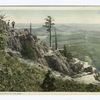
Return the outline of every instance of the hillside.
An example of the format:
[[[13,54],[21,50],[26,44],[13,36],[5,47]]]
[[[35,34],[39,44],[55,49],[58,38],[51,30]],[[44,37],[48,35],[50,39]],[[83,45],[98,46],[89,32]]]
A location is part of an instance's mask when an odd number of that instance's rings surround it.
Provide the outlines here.
[[[59,50],[54,50],[46,45],[46,44],[34,35],[30,34],[29,32],[11,28],[4,28],[7,27],[5,21],[1,20],[0,25],[1,29],[0,34],[0,80],[0,91],[48,91],[96,91],[100,91],[100,82],[96,79],[98,74],[98,73],[95,67],[87,62],[82,61],[77,58],[73,58],[69,60],[69,57],[65,57]],[[90,81],[86,79],[90,79],[92,81]]]

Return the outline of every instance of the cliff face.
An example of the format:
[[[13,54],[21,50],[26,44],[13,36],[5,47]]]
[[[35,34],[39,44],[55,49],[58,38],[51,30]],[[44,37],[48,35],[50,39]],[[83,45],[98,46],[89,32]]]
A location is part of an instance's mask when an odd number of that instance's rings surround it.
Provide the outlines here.
[[[23,58],[28,59],[34,60],[33,61],[38,63],[44,66],[46,66],[52,68],[52,69],[63,73],[68,74],[72,71],[71,70],[67,61],[66,62],[66,58],[61,55],[59,51],[55,52],[52,50],[44,43],[38,39],[37,38],[37,37],[30,34],[26,34],[28,35],[13,36],[9,37],[8,42],[8,48],[9,48],[16,51],[20,52],[20,54],[21,54]]]
[[[87,72],[92,73],[96,72],[97,71],[93,69],[95,68],[89,65],[86,65],[85,67],[84,62],[80,61],[81,60],[75,59],[73,58],[71,62],[67,61],[67,57],[65,57],[58,51],[60,50],[57,50],[55,51],[48,47],[45,43],[40,40],[35,36],[31,34],[23,32],[24,33],[21,33],[17,31],[17,32],[13,30],[13,35],[12,32],[10,33],[11,35],[10,34],[7,44],[8,42],[8,48],[12,50],[16,51],[20,53],[20,57],[23,57],[25,59],[30,59],[34,62],[38,63],[42,66],[47,66],[47,67],[59,72],[64,73],[62,74],[73,75],[79,74],[84,72],[89,73]],[[12,53],[8,51],[13,57],[13,53],[11,54]]]

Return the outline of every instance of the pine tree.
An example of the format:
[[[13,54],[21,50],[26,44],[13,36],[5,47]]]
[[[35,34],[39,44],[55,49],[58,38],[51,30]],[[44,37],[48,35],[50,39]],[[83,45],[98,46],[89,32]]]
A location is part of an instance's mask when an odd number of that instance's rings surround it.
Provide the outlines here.
[[[53,22],[53,18],[51,16],[47,16],[47,18],[45,18],[46,22],[45,21],[45,25],[42,25],[47,28],[47,32],[48,31],[50,35],[50,40],[49,38],[50,44],[50,48],[51,46],[51,38],[52,26],[56,24],[52,23]]]
[[[64,47],[64,56],[67,57],[67,48],[65,44]]]
[[[64,45],[64,55],[67,59],[69,61],[73,58],[72,54],[68,51],[66,45]]]

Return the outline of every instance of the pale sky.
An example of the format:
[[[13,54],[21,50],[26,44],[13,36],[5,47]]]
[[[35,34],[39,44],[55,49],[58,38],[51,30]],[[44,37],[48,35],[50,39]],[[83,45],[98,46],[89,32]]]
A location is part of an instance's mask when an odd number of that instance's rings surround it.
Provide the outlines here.
[[[45,19],[47,15],[48,17],[48,15],[53,17],[55,21],[54,22],[58,24],[62,24],[75,23],[90,24],[100,24],[100,7],[0,7],[0,9],[1,13],[5,13],[7,17],[6,20],[10,19],[11,21],[13,20],[17,23],[29,23],[31,22],[35,24],[42,23],[44,23],[44,17]]]

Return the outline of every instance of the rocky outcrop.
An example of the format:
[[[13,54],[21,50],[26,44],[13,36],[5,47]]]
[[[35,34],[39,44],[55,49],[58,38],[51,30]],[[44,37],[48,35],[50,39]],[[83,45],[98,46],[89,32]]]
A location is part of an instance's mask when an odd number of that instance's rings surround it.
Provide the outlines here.
[[[8,46],[10,49],[15,50],[21,52],[22,56],[28,59],[31,59],[36,62],[41,64],[42,65],[47,66],[53,69],[54,70],[67,74],[70,74],[71,72],[70,66],[69,65],[67,61],[66,62],[66,58],[61,55],[59,51],[54,52],[54,51],[50,49],[47,45],[38,39],[36,38],[37,37],[30,34],[25,35],[15,36],[9,37]]]
[[[70,65],[71,70],[72,69],[74,74],[78,74],[82,73],[86,72],[84,73],[90,74],[97,73],[97,72],[96,68],[89,64],[87,63],[89,62],[82,61],[77,58],[73,58],[73,61],[69,63]]]
[[[95,72],[92,66],[88,64],[85,62],[78,60],[80,59],[74,58],[70,61],[67,60],[67,57],[65,57],[58,51],[60,50],[57,50],[55,51],[48,47],[45,43],[40,40],[35,36],[31,34],[27,33],[29,34],[24,33],[24,32],[20,34],[20,32],[14,32],[18,35],[11,35],[8,40],[8,48],[12,49],[10,50],[16,50],[14,51],[20,52],[21,56],[26,59],[30,59],[37,63],[38,63],[43,66],[46,66],[52,69],[61,73],[63,73],[69,75],[74,75],[79,74],[84,72],[88,72],[93,73]]]
[[[66,58],[61,55],[59,51],[55,52],[52,54],[51,54],[47,55],[49,54],[45,55],[45,57],[47,62],[50,68],[54,69],[55,70],[69,75],[70,73],[71,75],[72,71],[70,67],[70,66],[66,60]]]
[[[12,36],[10,37],[9,38],[9,39],[7,43],[9,48],[13,49],[11,50],[20,51],[21,50],[21,46],[20,39],[17,37]]]
[[[99,75],[96,76],[96,68],[95,68],[91,65],[88,64],[88,62],[80,61],[79,59],[75,58],[74,58],[70,61],[68,61],[68,57],[64,57],[59,51],[60,50],[53,50],[46,45],[45,43],[40,40],[35,36],[29,33],[27,30],[23,31],[22,31],[15,29],[7,27],[6,23],[5,22],[0,20],[1,21],[0,24],[0,32],[7,35],[6,38],[4,38],[7,42],[7,46],[6,46],[4,55],[1,56],[1,59],[3,58],[5,63],[5,59],[7,59],[7,67],[5,64],[1,63],[0,65],[0,69],[1,73],[3,70],[4,72],[8,70],[10,72],[7,72],[11,77],[14,69],[16,73],[17,71],[20,78],[19,71],[20,73],[22,70],[22,75],[27,76],[26,74],[27,74],[30,72],[26,73],[26,66],[25,65],[30,68],[27,68],[29,71],[30,69],[31,74],[34,79],[34,76],[35,74],[37,76],[37,70],[34,70],[35,69],[39,69],[39,76],[41,76],[40,71],[41,70],[43,70],[43,77],[45,71],[52,70],[53,75],[60,78],[65,81],[68,80],[73,81],[73,80],[81,83],[90,84],[90,83],[99,84],[100,78],[99,80]],[[0,76],[3,76],[5,78],[3,74]],[[36,74],[33,73],[36,71]],[[1,60],[1,62],[4,61],[2,60]],[[4,74],[7,76],[9,75]],[[39,81],[41,82],[40,78]],[[23,73],[25,71],[24,75]],[[3,32],[1,32],[2,31],[3,29]],[[30,79],[33,80],[32,78]],[[10,79],[9,82],[11,81]],[[35,79],[34,82],[36,81]],[[10,69],[11,67],[11,71]],[[32,74],[34,74],[33,76]],[[22,80],[21,78],[20,80]],[[4,24],[1,24],[2,23]],[[7,68],[9,69],[6,69]],[[33,71],[32,70],[33,68]],[[16,80],[16,77],[15,78]],[[8,81],[8,78],[7,79]],[[18,81],[19,83],[19,80]],[[14,85],[15,87],[15,84]]]

